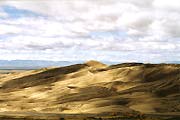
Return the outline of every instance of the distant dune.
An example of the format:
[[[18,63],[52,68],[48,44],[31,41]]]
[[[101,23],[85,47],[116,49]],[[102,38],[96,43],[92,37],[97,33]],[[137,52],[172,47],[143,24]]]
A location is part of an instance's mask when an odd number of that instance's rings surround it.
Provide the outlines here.
[[[45,68],[37,70],[33,70],[8,74],[0,74],[0,112],[34,112],[49,113],[72,114],[102,114],[131,116],[140,115],[159,115],[180,116],[180,65],[176,64],[153,64],[131,63],[127,63],[108,66],[97,61],[89,61],[83,64],[77,64],[69,66],[61,67]]]

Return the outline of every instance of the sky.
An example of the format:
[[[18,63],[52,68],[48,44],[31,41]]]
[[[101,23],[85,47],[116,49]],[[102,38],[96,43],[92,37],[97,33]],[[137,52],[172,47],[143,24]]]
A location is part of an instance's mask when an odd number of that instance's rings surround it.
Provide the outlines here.
[[[64,61],[93,60],[119,62],[157,62],[180,61],[180,0],[13,0],[0,0],[0,60],[45,60]]]

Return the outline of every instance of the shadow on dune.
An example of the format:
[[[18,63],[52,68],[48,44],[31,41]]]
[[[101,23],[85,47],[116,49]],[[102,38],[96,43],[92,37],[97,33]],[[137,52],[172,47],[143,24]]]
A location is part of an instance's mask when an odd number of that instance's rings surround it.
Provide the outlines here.
[[[56,68],[41,72],[41,73],[31,75],[27,76],[21,78],[13,79],[4,83],[1,88],[1,90],[8,90],[10,91],[14,89],[19,89],[29,87],[41,85],[45,84],[49,84],[55,82],[59,80],[63,80],[64,76],[65,77],[64,75],[75,72],[88,66],[84,65],[85,64],[75,64],[77,65],[73,65],[64,67]]]

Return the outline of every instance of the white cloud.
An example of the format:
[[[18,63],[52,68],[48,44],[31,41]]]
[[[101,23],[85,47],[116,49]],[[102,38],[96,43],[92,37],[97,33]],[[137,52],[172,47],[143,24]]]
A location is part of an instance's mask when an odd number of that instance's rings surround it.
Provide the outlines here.
[[[120,0],[116,1],[112,0],[98,1],[60,1],[56,0],[48,1],[33,1],[29,0],[24,2],[14,1],[2,1],[0,4],[5,5],[13,6],[19,9],[26,9],[41,14],[46,17],[25,17],[14,19],[8,19],[0,20],[0,29],[1,27],[0,35],[8,35],[5,41],[0,41],[0,49],[12,51],[17,50],[21,55],[19,58],[23,57],[23,54],[31,52],[39,51],[39,54],[48,55],[57,53],[60,57],[68,58],[70,55],[61,55],[64,53],[58,53],[57,51],[69,50],[74,51],[71,55],[74,55],[76,59],[82,56],[75,53],[77,51],[99,51],[103,52],[111,51],[112,53],[117,50],[117,53],[122,52],[129,55],[136,54],[138,55],[144,51],[144,56],[142,55],[143,59],[146,60],[145,55],[150,59],[151,54],[153,59],[156,56],[160,56],[156,58],[162,59],[171,53],[173,53],[173,60],[180,54],[175,52],[180,50],[180,16],[178,12],[180,10],[180,6],[179,0]],[[101,59],[109,59],[110,54],[102,54]],[[95,58],[99,55],[92,52],[91,57]],[[116,59],[124,59],[119,55],[115,55]],[[137,61],[142,59],[135,55]],[[113,31],[121,33],[122,34],[113,34]],[[28,55],[28,57],[24,57],[29,59],[32,55]],[[92,37],[93,33],[99,34]],[[89,57],[84,54],[84,59]],[[14,36],[9,35],[14,33]],[[48,53],[44,52],[51,51]],[[0,14],[1,16],[1,9]]]
[[[12,34],[21,32],[21,29],[17,27],[3,24],[0,24],[0,29],[1,27],[0,34],[0,35],[5,34]]]
[[[179,10],[180,6],[180,1],[178,0],[154,0],[153,4],[156,8],[157,7],[170,10]]]

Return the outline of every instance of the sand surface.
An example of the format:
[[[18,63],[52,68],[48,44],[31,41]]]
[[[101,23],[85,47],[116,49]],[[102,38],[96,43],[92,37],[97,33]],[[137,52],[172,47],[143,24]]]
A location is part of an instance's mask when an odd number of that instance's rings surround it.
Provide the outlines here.
[[[0,112],[31,112],[29,113],[38,112],[42,113],[73,114],[116,114],[127,115],[152,114],[156,115],[158,114],[167,115],[171,114],[180,115],[180,65],[170,64],[150,64],[128,63],[109,66],[96,61],[90,61],[83,64],[78,64],[64,67],[54,68],[47,68],[6,74],[0,74]]]

